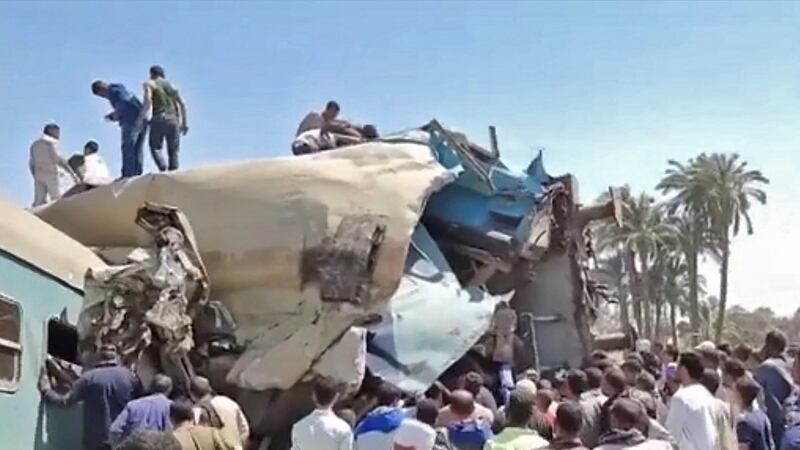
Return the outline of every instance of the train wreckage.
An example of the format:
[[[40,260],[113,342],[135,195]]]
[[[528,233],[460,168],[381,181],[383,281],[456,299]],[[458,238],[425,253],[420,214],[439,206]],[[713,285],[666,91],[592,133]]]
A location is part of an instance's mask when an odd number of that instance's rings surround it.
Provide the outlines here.
[[[54,202],[34,211],[43,220],[95,252],[107,264],[89,268],[84,285],[84,303],[78,326],[81,350],[87,354],[106,343],[114,343],[143,379],[162,369],[184,382],[195,372],[206,374],[219,389],[237,397],[261,437],[277,435],[308,410],[299,399],[314,375],[332,377],[356,392],[367,374],[411,392],[422,392],[457,362],[467,357],[490,360],[501,340],[492,324],[498,304],[509,302],[519,319],[509,354],[516,368],[577,366],[594,346],[590,326],[600,293],[588,276],[584,228],[591,220],[620,219],[620,207],[614,190],[609,203],[585,208],[578,203],[577,181],[571,176],[551,177],[544,170],[541,152],[521,174],[504,165],[495,146],[486,150],[434,121],[422,127],[366,143],[317,154],[219,165],[126,179]]]

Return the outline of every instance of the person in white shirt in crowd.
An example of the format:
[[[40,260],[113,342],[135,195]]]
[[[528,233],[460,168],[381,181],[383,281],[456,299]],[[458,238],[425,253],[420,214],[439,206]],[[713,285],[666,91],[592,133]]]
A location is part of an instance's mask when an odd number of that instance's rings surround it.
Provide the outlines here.
[[[721,381],[717,371],[710,368],[706,368],[700,383],[715,397],[716,408],[714,417],[718,432],[720,450],[737,450],[738,446],[734,430],[735,422],[731,407],[728,403],[718,398],[715,393],[719,392]]]
[[[719,442],[718,431],[715,420],[717,408],[717,400],[700,382],[704,374],[704,368],[700,356],[692,351],[681,354],[679,361],[679,376],[682,387],[672,397],[666,423],[667,428],[678,444],[678,448],[682,450],[713,450],[718,448]]]
[[[318,378],[313,387],[312,394],[316,409],[295,424],[292,429],[292,450],[353,450],[353,434],[349,425],[335,414],[333,407],[339,396],[338,389],[333,382],[324,378]]]
[[[405,419],[396,430],[393,437],[393,450],[433,450],[436,439],[436,432],[434,428],[438,415],[438,404],[434,400],[425,398],[417,402],[416,409],[416,418]]]
[[[34,180],[34,197],[33,206],[38,206],[50,201],[58,200],[71,185],[70,180],[74,183],[80,183],[79,178],[59,151],[60,127],[54,123],[49,123],[44,127],[42,136],[31,145],[30,150],[29,168]]]
[[[190,390],[193,396],[199,400],[195,409],[196,421],[200,424],[220,428],[222,432],[242,446],[246,443],[250,433],[249,422],[238,404],[227,396],[215,394],[208,379],[198,376],[191,379]]]
[[[99,152],[99,144],[93,140],[89,140],[85,145],[83,151],[83,182],[93,186],[97,186],[111,183],[112,179],[108,167]]]

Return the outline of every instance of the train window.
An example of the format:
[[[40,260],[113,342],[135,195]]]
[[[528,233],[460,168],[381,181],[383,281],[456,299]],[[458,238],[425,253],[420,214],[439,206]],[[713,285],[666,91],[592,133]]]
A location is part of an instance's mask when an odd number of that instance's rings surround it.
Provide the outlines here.
[[[56,319],[49,319],[47,326],[47,354],[56,358],[75,364],[79,364],[78,359],[78,333],[76,328],[70,324],[61,321]]]
[[[21,308],[16,302],[4,296],[0,295],[0,390],[9,391],[16,390],[20,379],[20,365],[22,348],[21,341]]]

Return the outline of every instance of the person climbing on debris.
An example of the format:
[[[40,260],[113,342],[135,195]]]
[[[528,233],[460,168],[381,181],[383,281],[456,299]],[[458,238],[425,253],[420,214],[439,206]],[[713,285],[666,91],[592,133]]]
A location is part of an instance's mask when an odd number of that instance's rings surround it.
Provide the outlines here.
[[[143,147],[148,124],[144,121],[143,106],[140,100],[126,89],[124,85],[98,80],[92,83],[91,88],[94,95],[107,99],[114,110],[105,116],[106,120],[119,123],[121,131],[122,173],[123,178],[137,176],[143,174]]]
[[[84,159],[82,179],[84,183],[94,186],[109,184],[112,180],[109,169],[104,159],[99,153],[99,143],[94,140],[88,140],[84,146],[83,151],[83,161]]]
[[[105,450],[109,448],[109,431],[113,419],[119,415],[138,390],[139,385],[137,377],[127,368],[119,364],[119,357],[116,347],[107,344],[100,350],[95,367],[84,372],[72,385],[66,394],[56,393],[51,384],[45,368],[40,375],[39,386],[43,399],[49,404],[59,407],[68,408],[80,402],[83,402],[83,440],[84,450]]]
[[[60,127],[54,123],[48,123],[43,130],[43,135],[30,146],[30,154],[29,167],[34,180],[34,197],[33,206],[38,206],[50,201],[59,199],[67,188],[62,177],[70,177],[79,184],[79,177],[60,153],[58,148],[60,136]]]
[[[150,77],[144,84],[143,107],[142,112],[144,120],[150,117],[149,146],[154,161],[161,172],[177,170],[179,166],[179,152],[181,135],[185,135],[188,131],[186,107],[178,90],[165,77],[164,68],[156,65],[149,68]],[[164,141],[166,142],[168,162],[165,162],[162,152]]]
[[[110,442],[117,443],[125,439],[134,433],[141,430],[158,431],[166,431],[171,429],[171,423],[169,418],[171,401],[168,397],[172,390],[172,380],[168,375],[158,374],[153,377],[150,387],[151,394],[128,402],[124,409],[114,420],[110,427]]]
[[[238,404],[227,396],[215,394],[208,379],[198,376],[191,379],[190,390],[193,397],[197,399],[194,407],[195,423],[219,429],[241,446],[246,442],[250,432],[248,421]]]
[[[307,114],[298,127],[294,140],[291,147],[293,155],[300,155],[319,152],[343,146],[356,144],[378,137],[377,129],[372,125],[356,125],[338,118],[340,107],[336,101],[329,101],[322,112],[311,112]]]

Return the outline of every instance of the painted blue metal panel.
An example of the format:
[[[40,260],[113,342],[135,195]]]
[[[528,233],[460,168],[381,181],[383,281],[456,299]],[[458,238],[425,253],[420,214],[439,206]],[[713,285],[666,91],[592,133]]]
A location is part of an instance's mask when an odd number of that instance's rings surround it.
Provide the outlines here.
[[[80,406],[65,411],[45,406],[41,401],[37,385],[39,372],[46,350],[45,336],[47,320],[64,314],[71,323],[76,324],[82,301],[81,294],[25,263],[7,254],[0,252],[0,293],[18,302],[22,308],[21,336],[22,340],[21,377],[18,387],[14,392],[0,392],[0,421],[3,425],[4,437],[0,448],[7,450],[52,450],[79,449],[82,430]]]
[[[381,322],[369,329],[367,364],[371,371],[385,380],[408,392],[418,392],[427,389],[443,371],[468,351],[490,326],[496,303],[507,298],[492,296],[477,288],[462,288],[437,245],[423,226],[419,224],[414,232],[405,267],[405,274],[397,291],[390,301],[388,311]]]

